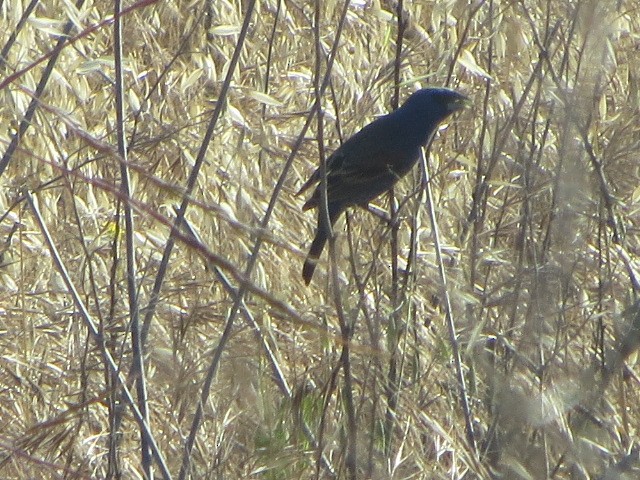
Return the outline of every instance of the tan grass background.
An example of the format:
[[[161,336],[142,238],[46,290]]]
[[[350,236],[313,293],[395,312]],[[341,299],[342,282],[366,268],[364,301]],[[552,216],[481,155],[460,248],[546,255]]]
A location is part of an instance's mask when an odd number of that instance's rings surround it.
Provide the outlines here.
[[[635,355],[640,337],[638,234],[640,189],[639,150],[640,2],[636,1],[417,1],[400,4],[406,26],[398,58],[398,3],[352,1],[342,19],[343,2],[251,1],[150,1],[129,5],[122,19],[124,121],[118,120],[113,4],[42,1],[28,14],[26,1],[0,2],[1,65],[0,144],[4,156],[0,195],[0,472],[1,478],[141,478],[168,474],[193,478],[384,478],[638,479],[639,378]],[[326,253],[309,288],[299,275],[316,220],[293,194],[320,161],[319,137],[328,153],[371,120],[391,109],[397,71],[401,100],[420,86],[448,86],[471,96],[472,107],[452,118],[430,146],[428,163],[442,259],[436,257],[433,229],[419,167],[395,189],[399,207],[397,237],[379,217],[358,208],[336,227],[337,286],[332,280]],[[136,310],[144,324],[177,208],[200,149],[205,153],[185,217],[199,240],[180,229],[143,344],[136,344]],[[108,351],[126,380],[143,357],[146,396],[130,384],[136,404],[148,413],[147,443],[103,352]],[[322,97],[323,129],[314,119],[298,149],[297,142],[328,66],[330,82]],[[117,151],[119,125],[127,139],[130,196],[122,196],[123,157]],[[257,240],[261,242],[239,313],[233,307]],[[47,81],[25,133],[14,141],[42,77]],[[48,231],[79,297],[75,301],[44,234]],[[47,77],[46,65],[68,21],[70,34]],[[462,409],[455,351],[459,348],[469,410]],[[132,248],[126,244],[125,204],[132,208]],[[127,253],[133,261],[135,295],[128,295]],[[447,297],[458,337],[451,339],[446,328]],[[215,107],[224,106],[208,144],[205,140]],[[100,335],[92,335],[78,303],[84,304]],[[293,159],[281,189],[275,188],[289,158]],[[203,421],[191,429],[200,398]],[[247,17],[251,21],[243,43],[239,30]],[[383,196],[375,205],[389,213],[389,199]],[[273,198],[274,207],[265,229],[260,228]],[[193,448],[184,454],[190,430],[195,434]],[[153,460],[147,454],[151,437],[157,448]],[[236,48],[242,49],[235,68],[231,61]],[[233,67],[225,99],[224,79]],[[447,272],[445,289],[438,268]]]

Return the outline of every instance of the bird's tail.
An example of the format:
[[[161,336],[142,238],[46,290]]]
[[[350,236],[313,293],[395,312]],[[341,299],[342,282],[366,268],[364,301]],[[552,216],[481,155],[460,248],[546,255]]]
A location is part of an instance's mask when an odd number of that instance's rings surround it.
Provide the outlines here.
[[[310,284],[313,275],[317,264],[323,250],[329,238],[331,228],[326,224],[326,220],[322,218],[322,214],[319,210],[318,215],[318,225],[315,236],[303,266],[302,275],[306,285]],[[332,227],[342,211],[344,207],[329,204],[329,222]]]
[[[328,239],[327,232],[323,232],[319,230],[316,235],[313,241],[303,266],[302,272],[302,276],[306,285],[309,285],[321,254]]]

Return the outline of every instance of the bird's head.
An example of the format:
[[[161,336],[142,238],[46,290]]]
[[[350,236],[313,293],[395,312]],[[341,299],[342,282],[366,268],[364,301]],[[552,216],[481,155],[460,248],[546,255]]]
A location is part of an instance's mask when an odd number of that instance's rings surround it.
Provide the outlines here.
[[[406,101],[401,108],[414,113],[431,119],[437,122],[441,121],[451,114],[466,107],[470,104],[469,98],[453,90],[442,88],[424,88],[413,93]]]

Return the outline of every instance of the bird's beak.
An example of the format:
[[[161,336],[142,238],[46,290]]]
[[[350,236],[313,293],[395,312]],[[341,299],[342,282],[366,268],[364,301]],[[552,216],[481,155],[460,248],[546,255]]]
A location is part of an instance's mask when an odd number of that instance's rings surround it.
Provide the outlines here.
[[[454,112],[462,109],[466,107],[471,105],[471,101],[467,96],[461,95],[451,100],[448,104],[447,107],[450,112]]]

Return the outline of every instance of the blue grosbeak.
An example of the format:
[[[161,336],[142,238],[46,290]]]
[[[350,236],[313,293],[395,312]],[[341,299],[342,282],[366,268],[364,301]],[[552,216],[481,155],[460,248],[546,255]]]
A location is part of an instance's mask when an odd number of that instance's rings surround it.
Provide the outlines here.
[[[463,108],[469,102],[466,96],[451,90],[442,88],[425,88],[414,92],[399,109],[375,120],[347,140],[326,161],[327,208],[328,217],[331,227],[347,206],[368,204],[374,198],[387,191],[414,166],[419,158],[421,147],[427,144],[440,123],[451,114]],[[318,260],[327,241],[331,230],[320,207],[321,197],[321,183],[303,207],[304,211],[314,208],[318,208],[318,224],[315,236],[303,267],[302,275],[306,285],[310,283]],[[321,180],[321,172],[318,168],[296,194],[301,194]]]

